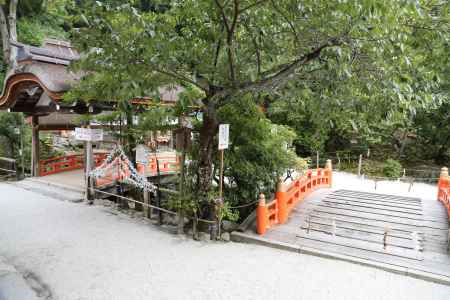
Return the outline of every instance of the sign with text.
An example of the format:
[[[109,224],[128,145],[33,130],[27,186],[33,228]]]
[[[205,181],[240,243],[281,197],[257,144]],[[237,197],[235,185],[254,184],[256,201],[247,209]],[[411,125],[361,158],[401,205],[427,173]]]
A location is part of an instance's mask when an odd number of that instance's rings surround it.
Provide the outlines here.
[[[229,124],[220,124],[219,129],[219,138],[218,149],[220,150],[227,149],[229,145]]]
[[[136,146],[136,162],[139,163],[146,165],[149,162],[150,150],[147,146],[141,144]]]
[[[90,141],[92,142],[99,141],[103,140],[103,130],[101,129],[81,128],[75,128],[75,139],[83,141]]]

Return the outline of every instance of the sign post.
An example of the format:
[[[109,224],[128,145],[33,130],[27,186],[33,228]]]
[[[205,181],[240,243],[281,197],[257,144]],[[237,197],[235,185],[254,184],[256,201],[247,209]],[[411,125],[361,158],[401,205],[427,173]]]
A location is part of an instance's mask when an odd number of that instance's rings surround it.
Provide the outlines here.
[[[223,189],[223,167],[224,153],[224,149],[227,149],[229,144],[229,124],[221,124],[219,127],[219,141],[218,148],[220,151],[220,162],[221,160],[220,167],[220,177],[219,194],[219,198],[222,199]]]
[[[90,178],[89,174],[91,170],[95,168],[94,159],[92,146],[92,142],[99,141],[103,140],[103,129],[94,129],[87,127],[89,128],[75,128],[75,138],[78,140],[85,141],[85,168],[86,176],[85,174],[86,182],[86,190],[85,199],[91,203],[92,200],[91,197],[93,195],[94,181]]]
[[[219,124],[219,139],[218,148],[220,152],[220,171],[219,194],[219,198],[215,201],[216,223],[213,230],[211,232],[211,239],[217,239],[217,236],[220,240],[221,232],[221,209],[223,205],[223,184],[224,154],[224,149],[227,149],[229,145],[229,124]]]

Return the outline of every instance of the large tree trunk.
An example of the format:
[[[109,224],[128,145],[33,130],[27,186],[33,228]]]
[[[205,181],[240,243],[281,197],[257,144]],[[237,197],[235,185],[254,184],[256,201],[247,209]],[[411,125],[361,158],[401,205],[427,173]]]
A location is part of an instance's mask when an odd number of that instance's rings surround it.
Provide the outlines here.
[[[12,41],[16,42],[17,40],[17,29],[16,20],[17,10],[18,0],[10,0],[9,14],[8,18],[9,24],[9,35],[10,41]],[[11,68],[15,69],[17,64],[17,48],[15,47],[11,47],[10,45],[10,56],[9,60],[10,66]]]
[[[6,64],[9,64],[10,54],[9,32],[8,25],[5,13],[2,6],[0,6],[0,30],[2,41],[3,59]]]
[[[198,191],[201,202],[201,217],[205,218],[214,219],[214,214],[213,205],[208,203],[208,193],[210,190],[212,179],[212,157],[214,146],[214,138],[217,132],[219,123],[214,105],[209,102],[203,112],[203,123],[200,130],[199,143],[199,154],[198,177]]]

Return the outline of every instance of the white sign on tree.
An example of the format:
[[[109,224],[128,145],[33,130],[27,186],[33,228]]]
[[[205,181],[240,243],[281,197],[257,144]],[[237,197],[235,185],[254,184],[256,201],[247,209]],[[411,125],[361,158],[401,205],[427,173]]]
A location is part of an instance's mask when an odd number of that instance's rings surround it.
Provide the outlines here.
[[[104,140],[103,139],[103,130],[101,129],[81,128],[75,128],[75,137],[77,140],[86,141],[91,141],[91,142]]]
[[[219,138],[218,149],[220,150],[227,149],[229,145],[229,124],[220,124],[219,129]]]

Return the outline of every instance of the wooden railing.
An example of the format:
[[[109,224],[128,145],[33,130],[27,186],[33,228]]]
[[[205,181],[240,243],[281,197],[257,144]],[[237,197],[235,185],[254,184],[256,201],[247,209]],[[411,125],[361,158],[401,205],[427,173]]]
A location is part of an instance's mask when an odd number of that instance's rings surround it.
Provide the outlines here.
[[[443,203],[446,208],[449,219],[450,221],[450,179],[448,173],[448,168],[445,167],[441,169],[440,178],[438,184],[438,200]]]
[[[148,158],[148,164],[137,163],[137,169],[138,173],[147,177],[156,176],[158,175],[158,168],[157,163],[158,161],[160,174],[165,175],[178,173],[180,165],[179,156],[174,152],[160,152],[162,153],[151,154]]]
[[[84,160],[82,154],[75,154],[69,155],[56,157],[40,161],[40,169],[39,176],[44,176],[64,172],[72,170],[80,169],[84,168]],[[106,153],[95,153],[94,156],[95,165],[98,166],[106,159],[107,155]]]
[[[289,215],[294,207],[307,196],[316,189],[326,187],[331,187],[332,181],[332,171],[331,160],[328,160],[325,169],[308,170],[301,176],[289,183],[280,182],[277,187],[277,190],[275,194],[275,199],[268,203],[266,203],[265,198],[263,194],[260,195],[257,211],[257,222],[256,227],[258,234],[262,235],[266,233],[267,230],[277,224],[284,224],[287,220]]]

